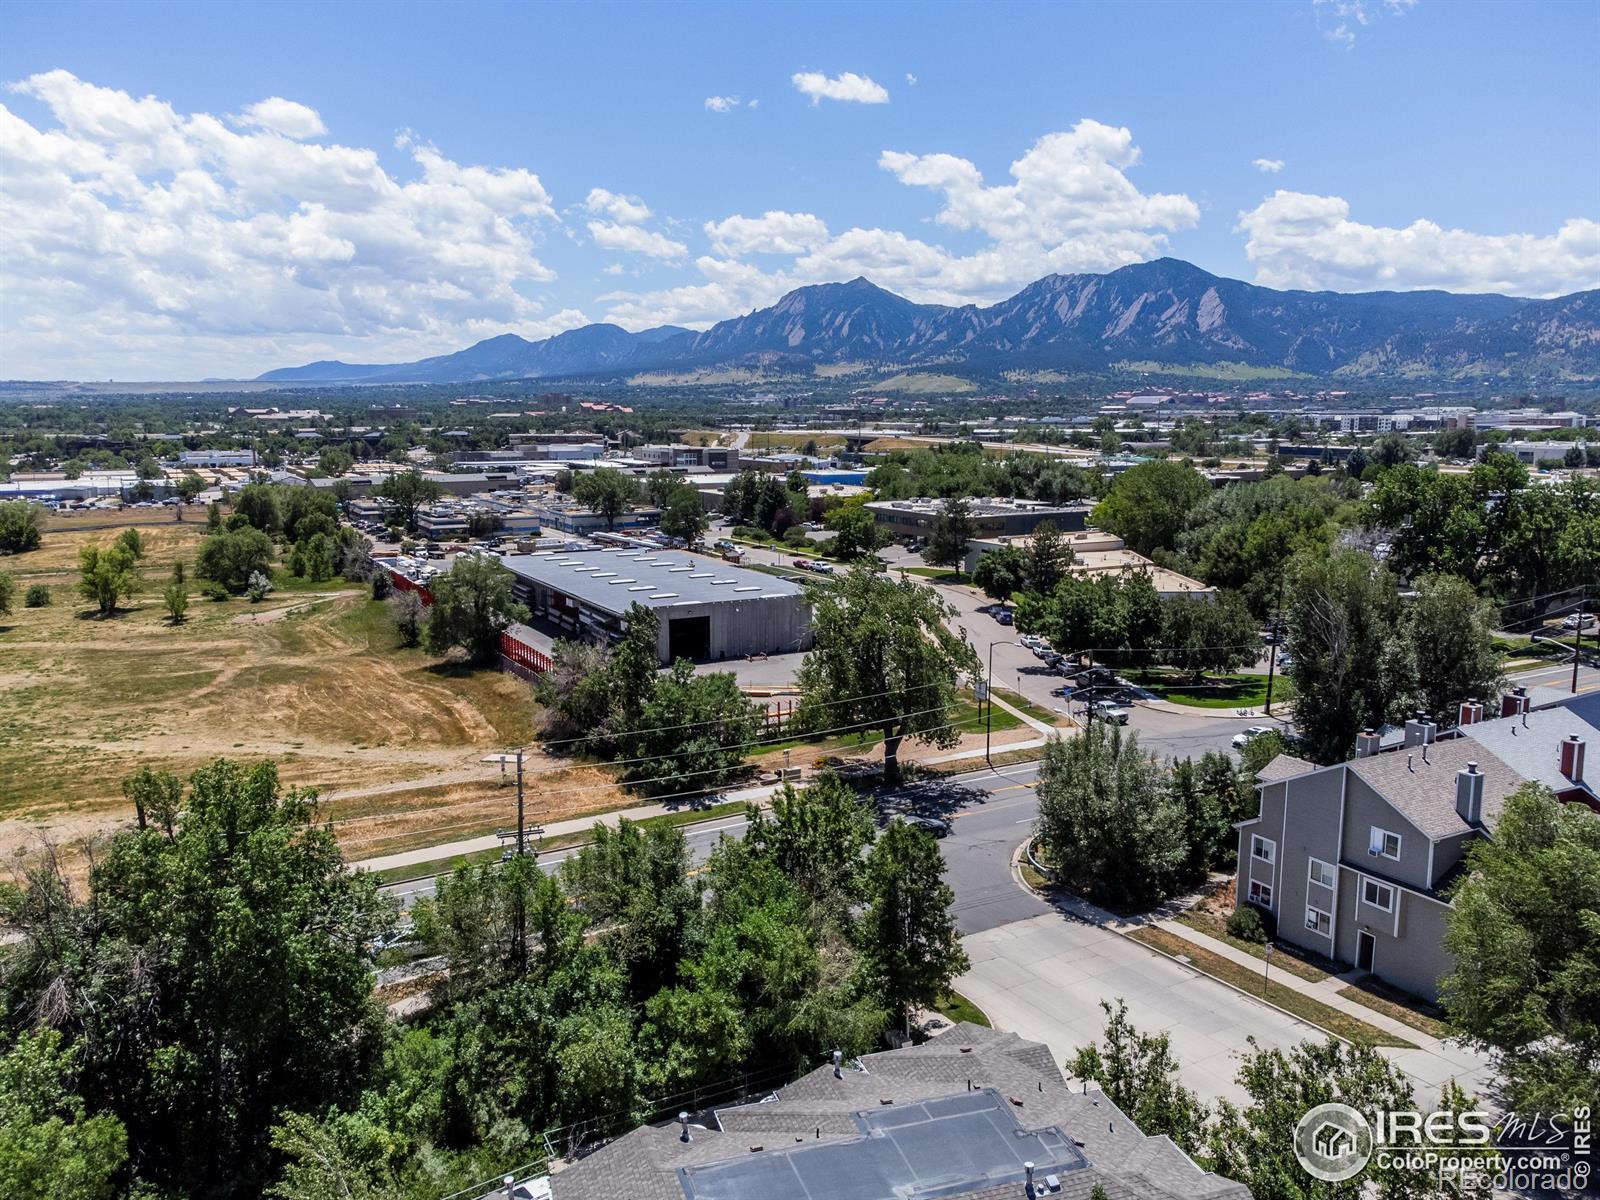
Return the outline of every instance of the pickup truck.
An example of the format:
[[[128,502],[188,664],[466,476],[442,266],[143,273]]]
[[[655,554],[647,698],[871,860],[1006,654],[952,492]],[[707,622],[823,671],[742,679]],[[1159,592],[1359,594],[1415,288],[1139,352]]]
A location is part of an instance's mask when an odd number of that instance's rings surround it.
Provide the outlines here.
[[[1119,705],[1109,700],[1104,700],[1094,703],[1091,711],[1096,718],[1119,725],[1127,725],[1131,711],[1127,707]]]

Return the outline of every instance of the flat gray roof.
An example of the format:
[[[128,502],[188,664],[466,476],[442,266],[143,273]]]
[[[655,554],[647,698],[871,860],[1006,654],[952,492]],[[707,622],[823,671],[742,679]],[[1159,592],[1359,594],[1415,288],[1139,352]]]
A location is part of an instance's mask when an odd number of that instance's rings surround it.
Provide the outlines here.
[[[926,1200],[1025,1181],[1024,1162],[1035,1163],[1035,1184],[1042,1187],[1048,1174],[1061,1175],[1087,1166],[1085,1157],[1059,1128],[1024,1129],[1013,1109],[992,1088],[853,1114],[860,1136],[846,1141],[812,1142],[680,1169],[680,1180],[690,1200]]]
[[[653,608],[681,605],[797,597],[803,590],[790,581],[701,556],[678,551],[621,549],[600,551],[547,551],[504,557],[503,564],[522,579],[550,587],[595,608],[621,615],[634,602]]]

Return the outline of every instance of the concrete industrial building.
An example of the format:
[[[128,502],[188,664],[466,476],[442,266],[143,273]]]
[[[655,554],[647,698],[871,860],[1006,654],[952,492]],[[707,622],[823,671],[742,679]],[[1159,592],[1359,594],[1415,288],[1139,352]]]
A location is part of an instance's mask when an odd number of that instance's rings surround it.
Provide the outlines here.
[[[967,501],[973,538],[1029,535],[1047,519],[1063,532],[1084,530],[1092,506],[1085,504],[1062,505],[1010,498],[975,498]],[[866,505],[880,527],[892,538],[927,536],[945,505],[945,500],[934,498],[917,498],[908,500],[874,501]]]
[[[1152,560],[1129,549],[1117,535],[1095,529],[1086,529],[1063,535],[1063,543],[1072,551],[1075,561],[1070,570],[1073,575],[1088,577],[1105,574],[1127,575],[1136,572],[1147,573],[1158,593],[1164,598],[1183,596],[1200,599],[1209,599],[1215,597],[1215,589],[1187,576],[1156,564]],[[974,539],[969,543],[963,570],[971,575],[983,555],[1009,545],[1028,553],[1034,540],[1031,536]]]
[[[516,577],[516,598],[529,608],[534,626],[552,628],[564,637],[610,642],[622,635],[628,608],[636,602],[656,612],[662,621],[657,655],[664,664],[676,659],[721,660],[755,654],[787,653],[809,649],[812,639],[809,610],[800,587],[790,581],[681,552],[626,549],[582,552],[544,552],[504,557],[503,563]]]
[[[178,460],[179,467],[253,467],[257,464],[256,452],[252,449],[219,450],[215,448],[202,450],[184,450],[179,453]]]

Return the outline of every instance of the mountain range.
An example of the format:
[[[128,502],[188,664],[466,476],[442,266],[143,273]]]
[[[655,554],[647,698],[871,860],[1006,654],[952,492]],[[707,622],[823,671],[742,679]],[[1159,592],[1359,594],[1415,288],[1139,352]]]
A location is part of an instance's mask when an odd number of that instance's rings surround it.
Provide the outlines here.
[[[324,361],[266,372],[267,382],[461,383],[759,363],[775,370],[839,362],[988,370],[1027,368],[1105,371],[1128,367],[1157,372],[1232,365],[1320,377],[1432,377],[1505,376],[1573,379],[1600,376],[1600,289],[1547,300],[1435,291],[1348,293],[1274,290],[1210,274],[1186,262],[1168,257],[1099,274],[1049,275],[991,307],[917,304],[862,279],[797,288],[771,306],[698,332],[667,325],[634,334],[612,324],[592,324],[534,342],[506,333],[454,353],[395,365]]]

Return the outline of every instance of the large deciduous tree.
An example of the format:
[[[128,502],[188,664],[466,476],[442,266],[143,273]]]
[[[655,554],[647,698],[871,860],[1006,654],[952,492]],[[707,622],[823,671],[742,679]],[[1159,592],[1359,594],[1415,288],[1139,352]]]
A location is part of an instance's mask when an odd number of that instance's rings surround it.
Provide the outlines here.
[[[960,737],[950,721],[962,676],[977,680],[982,670],[963,632],[953,632],[946,624],[956,611],[930,588],[917,583],[898,582],[860,566],[848,571],[830,590],[815,590],[811,597],[815,643],[797,672],[802,697],[795,716],[801,727],[818,730],[848,727],[877,730],[884,736],[885,780],[892,785],[900,780],[898,752],[906,736],[938,746],[953,746]]]
[[[43,506],[26,500],[0,501],[0,553],[20,554],[35,549],[40,545],[42,524],[45,511]]]
[[[1570,1112],[1577,1105],[1600,1106],[1600,838],[1600,818],[1582,804],[1560,804],[1545,787],[1529,783],[1507,798],[1493,837],[1475,841],[1467,854],[1467,873],[1455,892],[1443,941],[1454,958],[1454,967],[1441,981],[1442,1001],[1453,1025],[1479,1047],[1493,1053],[1508,1092],[1508,1106],[1525,1111]]]
[[[220,759],[193,774],[182,815],[170,828],[157,824],[118,834],[90,874],[88,899],[76,902],[59,870],[46,864],[4,897],[3,918],[22,934],[1,984],[8,1014],[32,1013],[82,1047],[80,1089],[90,1109],[112,1112],[126,1125],[134,1171],[153,1185],[186,1194],[251,1195],[261,1191],[270,1162],[269,1129],[280,1110],[316,1110],[352,1095],[377,1048],[378,1017],[364,948],[393,918],[370,877],[348,874],[330,829],[318,824],[314,794],[282,791],[271,763],[249,768]]]
[[[1295,720],[1305,751],[1316,763],[1333,763],[1347,757],[1361,728],[1384,724],[1402,700],[1409,654],[1401,630],[1403,614],[1394,576],[1367,556],[1355,551],[1339,551],[1330,556],[1302,555],[1292,563],[1286,603],[1287,626],[1285,644],[1292,661],[1286,672],[1295,685]]]
[[[891,822],[868,856],[866,871],[868,910],[861,924],[862,948],[884,1003],[890,1011],[904,1015],[913,1006],[932,1006],[969,964],[950,910],[954,894],[942,878],[945,863],[931,834],[904,821]]]
[[[1191,1157],[1200,1150],[1205,1137],[1208,1108],[1197,1096],[1178,1081],[1178,1065],[1166,1033],[1150,1034],[1139,1031],[1129,1020],[1126,1002],[1119,997],[1114,1005],[1105,999],[1098,1001],[1107,1018],[1103,1042],[1080,1046],[1065,1064],[1070,1075],[1097,1083],[1117,1107],[1131,1118],[1147,1137],[1169,1136]]]
[[[253,574],[270,576],[274,547],[271,538],[259,529],[247,525],[241,528],[219,530],[203,539],[196,553],[196,573],[200,578],[220,583],[232,593],[242,593],[247,587]]]
[[[439,498],[441,490],[437,482],[426,478],[416,469],[392,472],[375,494],[390,505],[392,514],[406,531],[414,531],[417,526],[417,513],[420,507]]]
[[[936,566],[953,567],[958,575],[962,572],[967,551],[973,532],[971,507],[964,498],[951,497],[946,499],[934,517],[923,556],[926,561]]]
[[[577,476],[573,482],[572,491],[574,498],[604,519],[608,530],[613,529],[617,518],[631,509],[639,497],[639,488],[635,479],[616,469],[603,467]]]
[[[442,654],[457,646],[465,649],[471,662],[480,666],[497,660],[500,633],[511,624],[528,618],[527,609],[513,599],[514,575],[497,559],[486,556],[458,556],[451,569],[428,584],[432,599],[426,626],[426,646],[431,653]]]
[[[1153,461],[1140,464],[1117,475],[1105,497],[1095,508],[1093,516],[1096,526],[1115,532],[1135,551],[1148,555],[1159,549],[1172,549],[1190,514],[1211,492],[1210,482],[1187,462]]]
[[[1460,701],[1470,698],[1490,700],[1505,686],[1500,657],[1492,643],[1498,615],[1492,604],[1482,600],[1465,580],[1452,576],[1426,576],[1419,580],[1405,616],[1404,631],[1415,673],[1409,699],[1444,727],[1456,724]]]
[[[1181,881],[1186,856],[1185,815],[1166,785],[1159,767],[1139,746],[1136,734],[1093,721],[1080,735],[1052,740],[1046,747],[1038,785],[1039,811],[1035,829],[1049,862],[1063,881],[1097,901],[1121,907],[1138,906],[1170,894]]]

